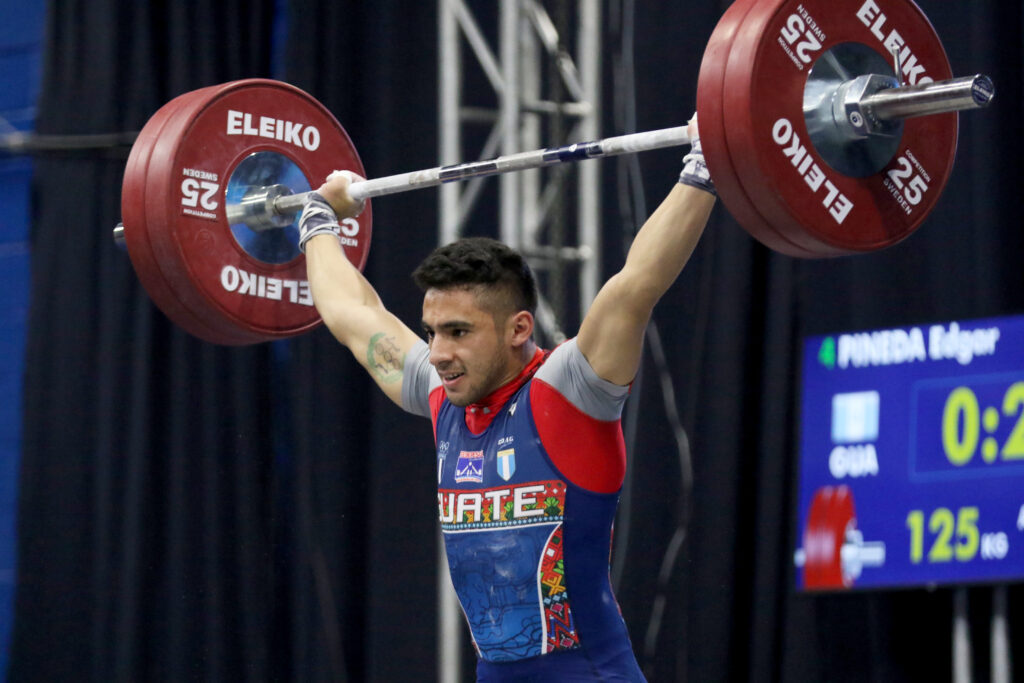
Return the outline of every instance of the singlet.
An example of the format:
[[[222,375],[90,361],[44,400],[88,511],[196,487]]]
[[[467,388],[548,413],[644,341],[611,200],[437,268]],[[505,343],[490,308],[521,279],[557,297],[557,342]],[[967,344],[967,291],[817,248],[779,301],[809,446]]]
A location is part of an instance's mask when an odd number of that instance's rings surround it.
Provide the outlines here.
[[[450,403],[429,360],[428,345],[421,343],[406,356],[402,403],[406,411],[433,418],[436,445],[439,515],[452,579],[478,653],[477,681],[644,681],[608,578],[611,531],[625,467],[625,452],[620,422],[621,408],[629,389],[598,378],[572,339],[549,354],[539,352],[521,375],[477,405],[461,408]]]

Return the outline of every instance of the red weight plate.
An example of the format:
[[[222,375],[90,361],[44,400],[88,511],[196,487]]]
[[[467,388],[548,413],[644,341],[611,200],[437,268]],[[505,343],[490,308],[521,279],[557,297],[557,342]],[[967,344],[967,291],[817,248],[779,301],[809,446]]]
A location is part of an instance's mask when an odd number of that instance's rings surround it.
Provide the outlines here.
[[[900,49],[905,80],[910,85],[952,77],[942,45],[924,14],[911,0],[761,0],[747,14],[731,46],[724,81],[724,127],[735,170],[746,193],[761,214],[786,241],[769,242],[764,235],[755,235],[782,253],[805,255],[789,248],[791,244],[820,257],[875,251],[908,238],[934,207],[951,173],[957,138],[957,114],[934,115],[906,120],[898,149],[886,167],[867,177],[850,177],[831,168],[811,145],[803,111],[804,89],[812,63],[838,44],[853,43],[872,49],[890,63],[889,46]]]
[[[153,260],[169,292],[168,301],[154,299],[168,317],[188,332],[209,342],[228,345],[238,345],[265,341],[267,337],[255,334],[229,317],[222,314],[197,291],[189,265],[176,245],[174,232],[176,216],[167,214],[168,202],[180,201],[181,188],[176,186],[170,194],[167,187],[168,177],[173,171],[174,157],[195,114],[212,99],[223,85],[205,87],[182,96],[171,102],[176,104],[153,145],[150,164],[145,171],[147,233],[153,253]]]
[[[251,257],[235,240],[224,217],[222,192],[236,166],[255,152],[272,152],[292,161],[307,179],[320,179],[336,168],[348,168],[363,174],[362,167],[344,131],[321,105],[297,88],[272,81],[254,80],[218,85],[180,111],[153,151],[154,160],[148,173],[147,214],[153,223],[166,228],[151,231],[154,251],[180,302],[211,326],[221,326],[223,333],[210,341],[221,343],[245,343],[298,334],[320,323],[311,305],[303,258],[297,257],[286,264],[269,264]],[[348,256],[359,267],[365,262],[371,219],[368,210],[360,217],[358,233],[349,237]],[[188,178],[199,178],[216,187],[203,199],[209,202],[208,209],[187,206],[181,184]]]
[[[856,525],[853,494],[847,485],[819,488],[813,497],[803,538],[804,560],[804,587],[808,589],[839,589],[848,587],[853,583],[842,571],[841,549],[845,541],[847,529]]]
[[[284,83],[252,78],[205,89],[177,109],[154,146],[146,176],[146,213],[151,226],[149,232],[154,255],[177,300],[196,318],[216,331],[212,336],[165,312],[193,334],[218,344],[252,343],[300,334],[321,323],[308,290],[304,259],[299,255],[285,263],[268,263],[251,256],[233,236],[225,215],[225,188],[239,164],[257,152],[271,152],[293,164],[314,187],[334,169],[350,169],[364,176],[364,169],[348,136],[328,110],[303,91]],[[358,228],[346,234],[345,255],[361,269],[368,255],[372,217],[369,205],[358,220]],[[200,202],[184,191],[184,182],[202,182]]]
[[[122,185],[121,205],[125,244],[134,269],[140,281],[154,303],[172,319],[178,321],[183,328],[197,331],[198,336],[209,338],[213,335],[223,335],[222,331],[210,328],[182,305],[167,282],[153,253],[148,230],[150,224],[145,213],[145,189],[147,172],[153,146],[160,137],[164,127],[175,114],[180,106],[201,93],[197,91],[184,94],[163,106],[148,121],[134,143],[127,163]]]
[[[705,50],[699,75],[697,93],[697,109],[702,149],[712,178],[719,196],[731,215],[752,235],[769,246],[785,244],[788,248],[778,250],[793,254],[798,248],[789,244],[761,215],[742,187],[733,163],[726,135],[724,117],[724,79],[730,51],[737,32],[749,12],[758,0],[736,0],[725,13],[715,28]],[[812,255],[802,252],[798,255]]]

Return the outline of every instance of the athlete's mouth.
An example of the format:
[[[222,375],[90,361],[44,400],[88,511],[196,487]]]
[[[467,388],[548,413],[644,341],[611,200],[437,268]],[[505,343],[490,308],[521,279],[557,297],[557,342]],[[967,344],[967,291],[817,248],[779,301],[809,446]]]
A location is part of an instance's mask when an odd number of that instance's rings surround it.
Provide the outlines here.
[[[461,372],[457,373],[446,373],[441,375],[442,380],[448,383],[453,382],[464,375],[466,373]]]

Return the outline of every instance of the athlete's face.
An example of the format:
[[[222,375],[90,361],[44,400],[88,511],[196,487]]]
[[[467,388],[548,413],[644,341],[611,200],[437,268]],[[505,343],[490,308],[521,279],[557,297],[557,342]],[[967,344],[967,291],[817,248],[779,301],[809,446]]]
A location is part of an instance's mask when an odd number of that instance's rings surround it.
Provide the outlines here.
[[[479,401],[517,375],[521,368],[517,361],[514,315],[499,324],[492,312],[480,307],[475,288],[429,289],[424,298],[422,321],[430,348],[430,361],[437,371],[450,402],[457,406],[466,406]]]

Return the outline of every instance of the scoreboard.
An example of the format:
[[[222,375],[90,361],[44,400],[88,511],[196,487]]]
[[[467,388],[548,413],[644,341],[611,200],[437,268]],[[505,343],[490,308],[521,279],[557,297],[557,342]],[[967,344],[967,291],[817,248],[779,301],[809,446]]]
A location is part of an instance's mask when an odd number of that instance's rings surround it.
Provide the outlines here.
[[[829,590],[918,586],[972,582],[1006,582],[1024,579],[1024,317],[1005,317],[819,336],[803,340],[797,546],[793,555],[799,590]]]

